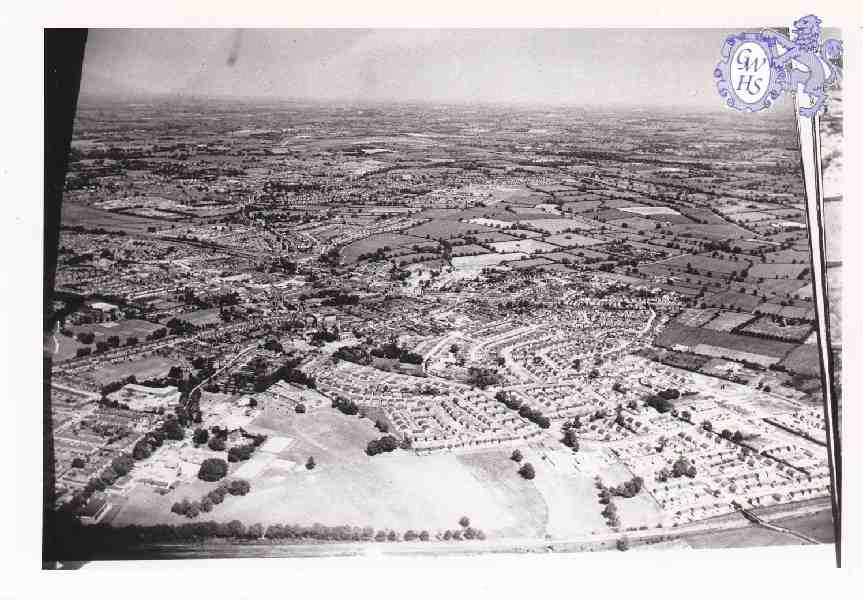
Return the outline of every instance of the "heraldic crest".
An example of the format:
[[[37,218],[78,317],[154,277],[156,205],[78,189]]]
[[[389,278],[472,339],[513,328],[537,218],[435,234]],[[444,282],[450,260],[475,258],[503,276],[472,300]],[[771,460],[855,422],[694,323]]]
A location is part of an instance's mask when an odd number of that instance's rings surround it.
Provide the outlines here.
[[[728,106],[741,111],[757,112],[769,107],[784,91],[794,94],[805,93],[811,101],[806,105],[800,104],[800,116],[811,117],[826,111],[827,89],[841,78],[841,68],[834,63],[842,55],[842,42],[835,39],[828,39],[821,43],[821,20],[812,14],[795,20],[792,32],[793,40],[776,31],[765,29],[759,32],[745,32],[727,37],[722,49],[722,58],[713,71],[718,91]]]

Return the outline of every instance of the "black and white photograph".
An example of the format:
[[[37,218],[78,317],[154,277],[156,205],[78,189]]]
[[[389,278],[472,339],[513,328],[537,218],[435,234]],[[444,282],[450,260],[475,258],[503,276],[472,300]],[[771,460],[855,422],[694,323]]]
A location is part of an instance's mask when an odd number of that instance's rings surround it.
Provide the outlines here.
[[[47,561],[208,558],[467,555],[513,553],[608,553],[836,544],[842,353],[840,214],[843,202],[842,30],[795,13],[787,22],[740,29],[110,29],[45,31],[46,50],[82,59],[73,75],[67,155],[61,156],[55,198],[46,198],[46,295],[42,335],[45,370],[45,557]],[[814,129],[815,171],[808,170],[803,122]],[[63,99],[46,72],[46,107]]]

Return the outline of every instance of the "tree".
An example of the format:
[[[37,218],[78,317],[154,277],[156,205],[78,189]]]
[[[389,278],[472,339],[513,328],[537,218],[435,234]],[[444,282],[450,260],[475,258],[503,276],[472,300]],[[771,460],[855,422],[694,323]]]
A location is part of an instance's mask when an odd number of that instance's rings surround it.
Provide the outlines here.
[[[410,529],[405,532],[404,536],[404,540],[407,541],[411,541],[416,540],[418,536],[416,532]]]
[[[315,468],[316,464],[314,458],[310,456],[307,461],[305,465],[306,469],[308,470],[312,470]]]
[[[518,471],[518,472],[524,479],[531,480],[535,478],[535,471],[532,465],[528,462],[529,463],[524,463]]]
[[[228,524],[227,528],[229,536],[240,538],[245,536],[246,529],[242,522],[237,520],[233,520]]]
[[[617,540],[616,546],[619,551],[627,551],[629,548],[629,539],[625,536]]]
[[[459,520],[459,524],[464,528],[466,528],[470,526],[470,519],[466,516],[462,516]]]
[[[124,476],[131,470],[134,465],[134,461],[133,457],[127,454],[122,454],[121,456],[117,457],[112,461],[111,466],[118,476]]]
[[[367,443],[366,453],[370,456],[374,456],[378,454],[382,451],[378,440],[372,440]]]
[[[72,463],[72,467],[75,468],[82,468],[86,465],[83,459],[79,457],[77,457],[73,459]]]
[[[428,541],[430,536],[429,537],[429,532],[426,530],[422,530],[419,535],[419,539],[422,541]]]
[[[103,483],[107,486],[113,485],[113,483],[118,479],[118,475],[111,466],[101,472],[100,477]]]
[[[209,434],[207,430],[199,427],[194,430],[193,438],[193,442],[198,445],[207,443],[209,438]]]
[[[388,534],[387,535],[387,539],[389,542],[393,542],[398,541],[398,535],[394,530],[390,530]]]
[[[206,458],[201,464],[198,475],[199,478],[205,481],[217,481],[225,477],[228,471],[228,465],[226,461],[218,458]]]
[[[231,495],[238,496],[243,496],[247,494],[250,490],[250,485],[248,481],[241,479],[236,479],[231,482],[228,491]]]
[[[564,434],[563,440],[562,440],[564,444],[575,451],[579,449],[578,439],[576,433],[574,429],[567,429]]]
[[[185,514],[188,510],[190,503],[186,498],[182,500],[174,503],[171,508],[171,512],[178,514]]]
[[[213,501],[211,500],[209,496],[206,496],[201,500],[200,507],[201,512],[207,513],[211,511],[214,505]]]
[[[517,462],[521,462],[523,458],[523,456],[519,449],[515,449],[517,450],[514,450],[510,457],[513,461]]]
[[[210,438],[208,442],[208,446],[211,450],[216,451],[225,451],[226,445],[224,439],[219,436],[215,436]]]
[[[250,539],[259,539],[263,537],[264,533],[263,527],[260,523],[256,523],[248,528],[247,535]]]
[[[188,518],[194,518],[200,515],[200,502],[192,502],[189,506],[185,514]]]

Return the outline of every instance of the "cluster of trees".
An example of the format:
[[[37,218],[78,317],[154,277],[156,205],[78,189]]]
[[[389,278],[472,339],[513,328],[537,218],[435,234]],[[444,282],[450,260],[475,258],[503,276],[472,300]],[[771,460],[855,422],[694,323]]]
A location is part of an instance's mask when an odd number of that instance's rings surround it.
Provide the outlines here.
[[[154,341],[162,339],[166,337],[169,331],[164,327],[162,327],[156,330],[155,330],[146,336],[147,341]]]
[[[605,506],[601,514],[606,520],[607,524],[611,527],[616,528],[620,526],[620,520],[618,515],[616,506],[613,501],[609,501]]]
[[[220,458],[208,458],[201,462],[198,474],[199,479],[210,482],[217,481],[225,477],[228,471],[228,465],[226,461]]]
[[[657,393],[657,394],[648,396],[645,403],[661,413],[669,412],[673,408],[673,404],[669,401],[679,397],[680,395],[679,391],[675,389],[667,389]]]
[[[248,480],[237,479],[230,482],[223,482],[217,487],[205,494],[200,501],[190,502],[186,499],[176,502],[172,505],[171,512],[177,514],[184,515],[189,518],[195,518],[201,514],[210,512],[214,506],[222,503],[227,495],[240,496],[246,495],[251,489]]]
[[[685,457],[679,456],[672,465],[671,471],[664,467],[657,473],[657,481],[664,482],[671,478],[679,478],[685,476],[693,479],[697,473],[697,468]]]
[[[550,420],[537,409],[532,408],[506,392],[500,390],[495,394],[495,398],[510,409],[518,411],[520,416],[533,422],[542,428],[546,429],[550,427]]]
[[[367,445],[366,452],[370,457],[385,452],[392,452],[398,448],[409,449],[411,445],[407,437],[401,443],[393,435],[385,435],[377,440],[371,440]]]
[[[440,539],[447,541],[457,541],[478,539],[479,540],[485,540],[486,536],[482,530],[475,529],[471,527],[467,527],[462,530],[445,530]]]
[[[416,353],[412,352],[400,347],[395,342],[388,342],[378,347],[371,349],[370,354],[375,357],[388,359],[392,360],[397,359],[401,362],[418,365],[422,364],[423,360],[422,356]]]
[[[333,355],[334,359],[342,360],[362,365],[368,365],[372,362],[371,355],[361,346],[341,346]]]
[[[300,384],[308,387],[311,389],[316,389],[316,382],[313,377],[310,376],[296,367],[297,364],[299,364],[299,360],[292,360],[287,363],[278,369],[277,376],[287,382]]]
[[[142,439],[137,442],[133,448],[132,456],[136,460],[141,460],[147,458],[152,454],[153,450],[161,446],[165,439],[180,441],[185,438],[185,431],[175,415],[167,415],[165,419],[159,427],[145,435]]]
[[[719,436],[723,438],[738,444],[746,440],[746,435],[739,430],[733,432],[728,429],[723,429]]]
[[[531,463],[525,461],[518,470],[519,475],[521,475],[524,479],[531,480],[535,478],[535,470]]]
[[[643,488],[644,480],[638,476],[634,477],[618,486],[608,487],[601,484],[600,499],[601,503],[606,504],[610,502],[613,496],[618,496],[626,498],[631,498],[637,495]]]
[[[311,340],[312,345],[322,345],[326,342],[333,342],[339,340],[339,334],[334,331],[329,331],[325,329],[319,329],[312,333]]]
[[[500,385],[501,380],[500,376],[496,373],[487,368],[469,367],[468,371],[467,382],[470,385],[477,387],[481,389],[485,389],[490,386]]]
[[[95,338],[94,333],[90,332],[80,332],[74,337],[78,342],[89,345],[93,343]]]
[[[562,443],[573,450],[573,451],[577,451],[579,449],[579,445],[575,429],[570,428],[566,428],[564,431],[564,435],[562,439]]]
[[[354,401],[338,396],[332,400],[332,406],[344,414],[351,416],[359,414],[359,407]]]
[[[103,469],[99,475],[90,479],[83,489],[74,495],[71,500],[67,503],[67,507],[72,510],[76,510],[84,506],[95,491],[103,491],[109,486],[114,484],[119,478],[124,476],[130,472],[134,465],[135,460],[132,455],[125,453],[116,457],[112,460],[110,465]],[[73,467],[80,468],[84,466],[84,461],[77,457],[73,462]]]
[[[209,437],[209,433],[206,429],[198,427],[194,430],[193,435],[193,442],[197,445],[207,444]]]
[[[248,460],[257,448],[266,441],[267,437],[262,434],[248,436],[251,437],[251,442],[244,444],[231,447],[228,452],[228,460],[231,462],[239,462]]]

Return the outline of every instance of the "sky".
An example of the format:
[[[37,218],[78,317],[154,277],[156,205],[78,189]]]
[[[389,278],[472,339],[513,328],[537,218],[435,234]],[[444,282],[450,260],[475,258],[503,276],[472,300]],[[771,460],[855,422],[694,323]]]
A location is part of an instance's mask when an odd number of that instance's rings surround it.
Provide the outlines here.
[[[91,29],[85,55],[82,95],[120,95],[161,94],[364,101],[488,102],[593,105],[679,106],[709,108],[720,106],[712,74],[725,37],[733,31],[709,29],[597,29],[471,30],[387,29],[373,30],[323,29],[239,30],[195,29],[109,30]]]

